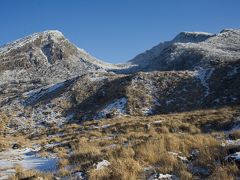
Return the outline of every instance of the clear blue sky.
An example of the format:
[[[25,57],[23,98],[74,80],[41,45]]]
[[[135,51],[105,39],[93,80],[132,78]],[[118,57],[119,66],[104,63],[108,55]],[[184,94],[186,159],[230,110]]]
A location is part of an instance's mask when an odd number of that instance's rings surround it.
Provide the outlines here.
[[[59,29],[71,41],[78,46],[86,50],[91,54],[106,61],[116,63],[131,59],[137,54],[146,50],[157,44],[161,41],[170,40],[177,34],[182,31],[204,31],[216,33],[225,28],[240,28],[240,0],[0,0],[0,46],[6,43],[33,33],[50,29]]]

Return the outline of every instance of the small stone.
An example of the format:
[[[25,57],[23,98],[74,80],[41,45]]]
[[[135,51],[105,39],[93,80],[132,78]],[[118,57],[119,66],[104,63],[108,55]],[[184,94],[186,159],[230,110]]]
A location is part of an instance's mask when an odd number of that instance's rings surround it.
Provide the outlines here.
[[[15,143],[14,145],[13,143],[12,149],[17,149],[21,148],[21,145]]]

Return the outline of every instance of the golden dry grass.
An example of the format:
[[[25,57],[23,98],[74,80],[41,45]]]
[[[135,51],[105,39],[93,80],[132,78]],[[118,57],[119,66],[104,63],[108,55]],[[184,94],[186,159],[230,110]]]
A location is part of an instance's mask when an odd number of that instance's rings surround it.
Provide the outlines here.
[[[185,157],[190,157],[193,150],[199,150],[197,158],[191,163],[195,166],[207,167],[210,171],[210,176],[203,178],[218,179],[234,179],[238,174],[236,166],[222,163],[217,165],[216,162],[222,162],[227,152],[227,148],[221,146],[221,141],[215,137],[224,137],[223,130],[233,125],[234,117],[238,116],[240,111],[238,107],[229,107],[225,108],[208,110],[200,110],[189,112],[164,115],[158,115],[145,117],[139,116],[132,116],[120,117],[98,121],[90,121],[79,124],[68,124],[61,128],[53,127],[49,127],[48,133],[43,130],[39,135],[38,139],[32,138],[32,142],[38,143],[44,145],[57,142],[66,142],[67,146],[65,145],[58,146],[50,149],[46,149],[45,152],[55,152],[60,157],[59,166],[60,170],[58,176],[67,176],[76,171],[85,171],[90,179],[119,179],[123,180],[128,179],[144,179],[146,175],[143,168],[151,166],[155,172],[174,174],[181,179],[190,179],[199,178],[199,176],[194,175],[183,161],[177,157],[169,154],[169,152],[175,152]],[[103,160],[110,161],[110,166],[97,170],[95,164]],[[58,133],[64,134],[61,136],[54,136],[50,137],[46,135]],[[73,167],[69,172],[65,169],[69,166]],[[239,138],[239,133],[235,132],[234,137]],[[68,152],[70,147],[71,155]]]

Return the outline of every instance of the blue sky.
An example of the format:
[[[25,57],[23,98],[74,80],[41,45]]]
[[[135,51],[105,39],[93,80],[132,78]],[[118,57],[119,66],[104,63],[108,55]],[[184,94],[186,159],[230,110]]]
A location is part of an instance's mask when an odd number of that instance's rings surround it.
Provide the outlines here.
[[[1,45],[33,33],[50,29],[58,29],[72,42],[98,58],[109,62],[116,63],[123,62],[148,49],[162,41],[169,40],[182,31],[204,31],[216,33],[225,28],[240,28],[240,0],[0,0],[0,45]]]

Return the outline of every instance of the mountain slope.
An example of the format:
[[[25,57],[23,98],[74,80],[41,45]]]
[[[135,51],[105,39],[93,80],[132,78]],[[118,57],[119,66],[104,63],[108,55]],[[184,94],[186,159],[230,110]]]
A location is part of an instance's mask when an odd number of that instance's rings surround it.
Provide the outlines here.
[[[4,46],[0,48],[0,77],[1,75],[0,84],[1,84],[13,81],[24,81],[37,80],[45,82],[50,83],[61,81],[72,77],[78,75],[83,74],[90,71],[105,71],[105,70],[116,66],[100,61],[93,57],[83,50],[78,48],[66,39],[61,32],[57,31],[44,31],[46,32],[37,33],[18,40]]]
[[[12,126],[18,129],[27,129],[32,126],[37,127],[51,123],[62,124],[70,122],[78,122],[95,119],[110,118],[121,115],[136,115],[145,116],[166,113],[181,112],[199,109],[204,109],[220,107],[228,105],[236,105],[240,103],[240,61],[238,64],[222,66],[223,67],[205,69],[194,71],[176,71],[141,73],[126,75],[120,75],[106,72],[90,73],[59,83],[36,89],[29,92],[20,93],[17,97],[4,102],[3,106],[0,110],[5,114],[9,114]]]
[[[184,32],[175,37],[172,41],[161,43],[150,50],[137,56],[133,59],[128,62],[135,66],[131,69],[126,70],[126,72],[148,71],[159,70],[163,71],[178,70],[193,70],[197,69],[214,67],[222,64],[223,63],[229,63],[238,60],[240,56],[240,30],[226,29],[215,35],[206,33],[196,33]]]
[[[58,31],[49,31],[38,33],[2,47],[0,53],[1,57],[0,98],[1,112],[8,115],[11,120],[9,126],[19,129],[29,127],[41,126],[46,123],[53,123],[62,124],[74,121],[80,121],[125,115],[150,115],[177,112],[239,104],[240,93],[240,59],[240,30],[225,30],[216,35],[204,33],[181,33],[171,41],[159,45],[142,55],[138,56],[131,63],[136,65],[130,68],[126,65],[118,66],[105,63],[100,61],[74,46]],[[125,74],[118,74],[111,72],[117,69]],[[143,73],[137,71],[148,71]]]
[[[181,33],[172,41],[166,42],[139,56],[127,64],[117,65],[108,64],[100,61],[73,45],[59,31],[48,31],[30,36],[12,43],[0,48],[0,175],[0,179],[112,179],[124,178],[143,179],[234,179],[240,178],[239,169],[240,85],[240,30],[225,30],[216,35],[205,33]],[[25,170],[33,168],[43,172]],[[18,166],[14,168],[15,164],[23,166],[24,170]]]

